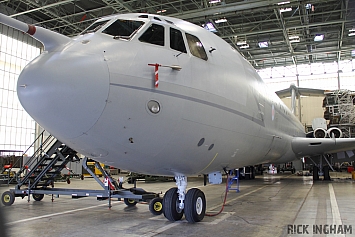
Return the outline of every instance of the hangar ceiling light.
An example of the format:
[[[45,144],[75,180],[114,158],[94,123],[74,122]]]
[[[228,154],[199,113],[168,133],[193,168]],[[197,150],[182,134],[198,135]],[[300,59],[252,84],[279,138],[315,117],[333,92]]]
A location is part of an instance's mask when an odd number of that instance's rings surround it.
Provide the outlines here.
[[[268,46],[268,42],[266,41],[262,42],[259,42],[258,44],[259,48],[267,48]]]
[[[222,23],[227,22],[227,19],[225,18],[220,18],[222,19],[215,20],[215,23],[219,24],[217,23]]]
[[[322,34],[318,34],[314,37],[314,41],[323,41],[324,37],[324,35]]]
[[[286,8],[280,8],[280,13],[285,12],[292,11],[292,8],[290,7]]]
[[[241,45],[240,48],[240,49],[244,49],[249,48],[249,44],[243,44],[245,45]]]
[[[207,22],[207,23],[202,25],[205,29],[210,31],[213,32],[217,32],[216,28],[214,26],[211,22]]]
[[[290,43],[300,42],[300,37],[295,35],[291,35],[293,36],[289,36]]]
[[[238,42],[237,43],[237,47],[238,45],[240,49],[244,49],[249,48],[249,44],[245,41],[240,41]]]

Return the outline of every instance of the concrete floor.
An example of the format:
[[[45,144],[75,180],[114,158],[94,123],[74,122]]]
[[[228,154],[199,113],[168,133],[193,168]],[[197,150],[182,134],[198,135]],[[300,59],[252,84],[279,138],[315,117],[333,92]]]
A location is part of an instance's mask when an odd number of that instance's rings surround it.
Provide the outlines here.
[[[50,196],[46,196],[42,201],[38,202],[31,200],[17,198],[12,206],[6,207],[0,206],[5,216],[5,223],[9,236],[24,236],[28,237],[49,236],[173,236],[276,236],[355,236],[355,183],[347,173],[331,173],[332,181],[323,181],[313,182],[311,176],[299,176],[286,173],[285,174],[256,176],[256,180],[240,180],[240,192],[230,191],[227,198],[226,206],[220,215],[213,217],[205,217],[201,223],[189,224],[184,218],[180,221],[170,223],[163,215],[153,216],[149,211],[147,204],[138,204],[134,207],[127,207],[122,201],[113,201],[113,207],[108,209],[107,201],[98,201],[94,198],[73,199],[69,196],[61,196],[52,202]],[[187,187],[198,187],[205,193],[207,200],[207,213],[215,213],[220,210],[224,195],[225,184],[203,186],[202,178],[191,178]],[[98,189],[99,187],[92,178],[87,178],[83,181],[74,178],[69,186],[63,182],[56,183],[56,187],[71,188]],[[153,192],[164,192],[170,188],[175,186],[174,182],[147,183],[140,181],[137,186]],[[330,232],[329,225],[347,229],[345,235],[324,234],[324,230]],[[0,194],[9,189],[8,185],[1,185]],[[317,233],[313,234],[314,228],[318,228]],[[322,234],[318,229],[322,227]],[[132,185],[124,185],[128,187]]]

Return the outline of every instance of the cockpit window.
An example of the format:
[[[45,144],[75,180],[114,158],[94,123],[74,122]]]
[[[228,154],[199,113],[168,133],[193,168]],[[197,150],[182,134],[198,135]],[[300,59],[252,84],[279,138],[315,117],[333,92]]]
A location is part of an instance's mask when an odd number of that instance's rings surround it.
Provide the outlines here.
[[[142,35],[139,39],[139,41],[157,45],[162,46],[164,46],[164,27],[160,25],[156,24],[152,24]]]
[[[103,33],[111,35],[115,37],[116,38],[130,39],[139,29],[144,23],[143,21],[138,21],[128,20],[118,19],[113,23],[101,32]]]
[[[181,31],[178,30],[173,28],[170,28],[170,48],[184,53],[187,53],[185,45]]]
[[[102,21],[96,22],[94,23],[81,33],[82,34],[90,33],[95,32],[98,30],[108,22],[110,20],[104,20],[106,21]]]
[[[190,34],[186,33],[186,36],[189,47],[191,54],[197,57],[207,61],[208,58],[202,43],[201,42],[197,37]]]

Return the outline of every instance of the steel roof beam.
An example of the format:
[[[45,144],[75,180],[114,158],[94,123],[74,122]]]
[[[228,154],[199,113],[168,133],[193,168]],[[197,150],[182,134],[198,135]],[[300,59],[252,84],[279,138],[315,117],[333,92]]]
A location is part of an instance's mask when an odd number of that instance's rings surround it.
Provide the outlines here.
[[[287,27],[286,26],[286,30],[292,29],[296,29],[308,27],[312,27],[328,25],[339,24],[354,22],[355,21],[349,20],[335,20],[337,21],[320,22],[316,23],[312,23],[306,26],[307,25],[299,25]],[[251,32],[240,33],[234,34],[224,35],[220,37],[225,38],[236,36],[252,35],[259,34],[274,32],[278,32],[281,30],[279,29],[269,29],[271,30],[266,30]]]
[[[39,7],[29,10],[10,15],[10,17],[13,17],[29,13],[42,10],[49,8],[55,7],[56,6],[65,4],[70,3],[76,0],[65,0],[63,1],[62,1],[54,3]]]
[[[305,56],[309,55],[326,54],[337,53],[340,51],[347,51],[353,49],[350,47],[346,47],[348,48],[342,48],[341,50],[337,49],[325,49],[319,50],[312,52],[304,52],[300,53],[296,52],[292,54],[288,53],[283,55],[278,55],[268,56],[262,55],[260,56],[258,55],[252,57],[254,58],[250,59],[251,60],[255,60],[274,59],[281,59],[293,56]],[[247,60],[249,60],[249,59],[247,57]]]

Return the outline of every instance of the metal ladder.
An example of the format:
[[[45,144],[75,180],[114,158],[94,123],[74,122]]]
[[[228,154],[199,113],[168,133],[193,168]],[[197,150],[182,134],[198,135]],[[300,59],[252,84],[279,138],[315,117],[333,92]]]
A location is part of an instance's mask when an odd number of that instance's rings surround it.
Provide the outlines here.
[[[16,189],[20,189],[22,185],[28,185],[28,189],[45,188],[54,183],[55,178],[61,175],[61,171],[65,168],[68,163],[78,161],[77,152],[72,149],[61,142],[51,135],[49,135],[41,144],[39,148],[35,151],[33,156],[22,166],[16,175],[17,181]],[[20,179],[22,173],[27,175]]]

